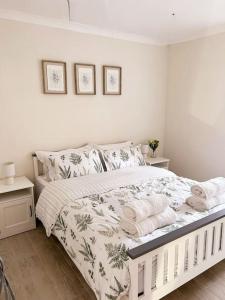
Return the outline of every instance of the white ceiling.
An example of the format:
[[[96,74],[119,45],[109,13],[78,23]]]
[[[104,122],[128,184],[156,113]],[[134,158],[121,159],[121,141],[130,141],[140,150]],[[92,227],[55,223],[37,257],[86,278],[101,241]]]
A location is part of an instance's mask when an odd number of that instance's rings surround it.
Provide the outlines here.
[[[83,27],[82,31],[112,36],[121,38],[141,40],[159,44],[169,44],[192,39],[220,32],[225,32],[225,0],[70,0],[71,15],[70,24],[70,29],[79,30]],[[43,23],[54,26],[54,22],[58,24],[68,24],[68,11],[67,0],[0,0],[0,17],[11,18],[34,22],[36,18],[43,21]],[[171,15],[175,12],[175,16]]]

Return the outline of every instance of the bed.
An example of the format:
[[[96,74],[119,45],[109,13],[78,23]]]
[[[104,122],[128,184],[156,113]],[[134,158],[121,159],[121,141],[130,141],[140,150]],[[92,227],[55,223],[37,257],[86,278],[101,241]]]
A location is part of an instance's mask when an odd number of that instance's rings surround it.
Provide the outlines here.
[[[225,204],[206,212],[196,212],[184,203],[186,198],[190,195],[190,188],[194,181],[179,177],[169,171],[155,167],[143,166],[128,168],[62,180],[49,183],[44,174],[40,174],[40,163],[34,155],[35,178],[40,196],[37,205],[37,216],[45,226],[47,235],[54,234],[59,240],[72,260],[76,265],[89,285],[95,293],[97,299],[127,299],[134,300],[141,299],[145,300],[161,298],[215,264],[225,257],[224,240]],[[125,233],[120,227],[118,218],[123,204],[130,199],[141,197],[146,194],[153,194],[155,193],[163,193],[170,197],[171,205],[177,212],[177,219],[176,223],[157,230],[143,238],[135,238]]]

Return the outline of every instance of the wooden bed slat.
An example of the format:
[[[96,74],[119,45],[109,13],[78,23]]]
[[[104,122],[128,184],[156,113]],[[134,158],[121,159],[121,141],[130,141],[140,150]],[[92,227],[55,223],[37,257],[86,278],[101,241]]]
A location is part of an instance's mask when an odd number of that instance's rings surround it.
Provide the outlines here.
[[[156,287],[158,288],[162,286],[163,285],[164,275],[164,251],[162,250],[161,252],[160,250],[157,256],[157,271],[156,275],[157,273],[156,280]]]
[[[151,258],[145,261],[144,272],[144,297],[147,299],[151,299],[151,288],[152,280],[151,282],[152,276],[152,256]]]
[[[195,236],[191,236],[188,241],[188,270],[189,270],[194,267],[195,259],[195,248],[196,236],[194,235]]]
[[[175,269],[175,244],[173,243],[168,249],[168,269],[167,280],[168,282],[173,281],[175,276],[174,277]]]
[[[207,231],[207,235],[206,250],[206,257],[207,261],[211,256],[212,254],[212,250],[213,234],[213,228],[208,228]]]
[[[184,270],[185,253],[185,239],[183,239],[181,243],[178,246],[178,261],[177,272],[177,276],[179,276],[179,275],[183,274]]]
[[[203,230],[202,229],[198,235],[197,252],[197,264],[201,264],[202,263],[204,259],[204,255],[205,241],[205,237],[204,233],[205,231]]]

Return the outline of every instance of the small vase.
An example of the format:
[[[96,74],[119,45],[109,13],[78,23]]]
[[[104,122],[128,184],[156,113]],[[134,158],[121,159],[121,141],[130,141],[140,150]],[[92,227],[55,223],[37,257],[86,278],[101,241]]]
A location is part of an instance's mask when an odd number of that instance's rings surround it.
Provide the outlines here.
[[[152,158],[156,158],[157,157],[156,152],[156,151],[152,151],[151,156]]]

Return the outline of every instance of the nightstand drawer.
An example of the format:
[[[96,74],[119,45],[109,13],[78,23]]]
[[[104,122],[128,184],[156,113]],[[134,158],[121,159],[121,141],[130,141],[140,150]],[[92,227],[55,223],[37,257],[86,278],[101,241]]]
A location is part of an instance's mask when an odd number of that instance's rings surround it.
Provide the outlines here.
[[[10,201],[4,201],[0,202],[0,239],[29,230],[35,228],[35,222],[33,202],[33,196],[25,196],[24,198],[20,198],[16,200]]]

